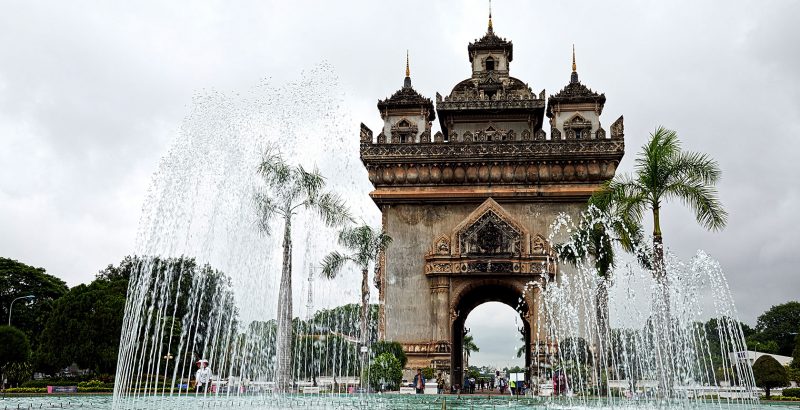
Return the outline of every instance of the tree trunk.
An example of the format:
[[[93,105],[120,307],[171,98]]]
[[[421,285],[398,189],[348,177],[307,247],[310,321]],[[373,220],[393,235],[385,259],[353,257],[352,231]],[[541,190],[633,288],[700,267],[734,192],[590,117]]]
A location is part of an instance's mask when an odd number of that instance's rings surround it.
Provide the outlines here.
[[[597,347],[598,351],[595,357],[595,367],[597,370],[598,377],[605,373],[607,362],[610,338],[610,330],[608,306],[608,284],[607,276],[603,276],[601,281],[598,285],[596,297],[596,312],[598,327]]]
[[[285,219],[285,224],[283,244],[283,260],[278,302],[277,331],[276,337],[277,341],[276,386],[277,391],[282,392],[288,391],[291,385],[292,375],[292,281],[292,268],[291,261],[292,253],[291,230],[291,214],[288,210]]]
[[[660,226],[660,208],[657,204],[653,209],[654,226],[653,239],[653,262],[654,276],[658,290],[655,303],[655,315],[657,319],[654,328],[655,343],[657,344],[657,359],[658,367],[661,371],[660,377],[660,386],[663,397],[669,398],[672,394],[673,380],[674,376],[672,366],[673,360],[672,326],[668,274],[666,270],[662,234]]]
[[[369,337],[368,332],[368,319],[369,297],[370,292],[368,278],[368,269],[364,268],[362,271],[361,298],[362,296],[361,311],[360,336],[362,346],[368,346]],[[367,363],[367,353],[361,353],[361,361],[362,375]],[[362,387],[364,384],[362,380]]]

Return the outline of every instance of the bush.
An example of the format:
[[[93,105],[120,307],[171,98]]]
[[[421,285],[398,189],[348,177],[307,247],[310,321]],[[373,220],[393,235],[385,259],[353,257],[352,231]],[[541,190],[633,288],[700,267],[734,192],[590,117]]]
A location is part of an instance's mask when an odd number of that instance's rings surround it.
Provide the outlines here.
[[[403,349],[401,344],[397,342],[387,341],[379,341],[372,344],[371,349],[373,356],[377,357],[385,353],[391,353],[400,363],[401,369],[406,367],[407,361],[407,357]]]
[[[402,378],[402,367],[399,360],[392,353],[383,353],[377,357],[369,368],[369,382],[371,387],[375,390],[381,389],[381,384],[383,381],[383,388],[391,390],[399,389]]]
[[[45,388],[31,387],[18,387],[14,388],[9,388],[4,391],[7,393],[47,393],[47,389]]]
[[[435,380],[435,373],[434,369],[429,367],[424,367],[426,368],[422,368],[422,374],[426,381],[430,381]]]
[[[800,388],[786,388],[788,389],[783,389],[782,396],[800,398]]]
[[[756,360],[752,367],[756,385],[764,389],[766,394],[766,398],[770,399],[770,391],[772,388],[788,386],[789,382],[786,370],[778,361],[771,356],[767,355],[763,355]]]

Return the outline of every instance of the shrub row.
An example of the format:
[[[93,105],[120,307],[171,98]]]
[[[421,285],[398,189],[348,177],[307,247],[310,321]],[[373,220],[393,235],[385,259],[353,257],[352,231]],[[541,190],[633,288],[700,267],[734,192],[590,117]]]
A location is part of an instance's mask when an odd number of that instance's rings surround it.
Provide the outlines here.
[[[787,397],[791,397],[800,398],[800,388],[784,388],[782,392],[782,396]]]
[[[48,386],[75,386],[87,388],[97,388],[101,387],[108,388],[114,388],[114,382],[103,382],[99,380],[82,381],[63,379],[59,380],[31,380],[24,383],[19,387],[30,388],[45,388]]]
[[[47,387],[16,387],[6,389],[6,393],[47,393]],[[77,389],[79,393],[109,393],[113,392],[113,387],[80,387],[80,385]]]

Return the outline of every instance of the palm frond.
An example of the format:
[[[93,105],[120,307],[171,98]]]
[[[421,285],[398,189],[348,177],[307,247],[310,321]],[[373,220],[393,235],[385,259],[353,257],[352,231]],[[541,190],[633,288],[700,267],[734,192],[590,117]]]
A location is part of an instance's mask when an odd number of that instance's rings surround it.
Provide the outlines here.
[[[335,250],[324,257],[322,263],[321,270],[321,274],[328,279],[332,279],[336,277],[340,272],[344,265],[348,262],[353,262],[352,258],[346,255],[340,253]]]
[[[725,227],[728,215],[718,198],[717,190],[714,187],[695,180],[696,181],[689,181],[677,182],[667,187],[666,192],[677,197],[686,205],[694,211],[697,222],[707,229],[716,231]]]
[[[320,195],[312,201],[306,202],[306,207],[315,210],[320,217],[325,225],[331,227],[341,226],[348,222],[353,222],[348,208],[338,194],[327,192]]]
[[[273,147],[269,147],[264,153],[258,168],[258,174],[262,176],[267,185],[271,187],[278,187],[286,184],[291,179],[292,173],[292,168],[283,158],[279,150]]]
[[[377,235],[374,241],[374,247],[377,252],[382,252],[386,250],[392,242],[393,240],[389,235],[382,231]]]
[[[721,176],[721,171],[717,162],[705,154],[692,152],[681,152],[675,159],[674,166],[676,173],[676,178],[681,179],[691,178],[700,180],[705,184],[713,185],[717,183]]]
[[[254,201],[257,211],[257,224],[260,231],[267,235],[271,235],[271,227],[270,225],[274,217],[281,214],[274,200],[267,194],[263,192],[257,192],[254,196]]]
[[[310,172],[306,171],[302,166],[297,166],[297,181],[299,190],[308,198],[313,202],[316,200],[319,195],[321,190],[325,185],[325,179],[316,167]]]

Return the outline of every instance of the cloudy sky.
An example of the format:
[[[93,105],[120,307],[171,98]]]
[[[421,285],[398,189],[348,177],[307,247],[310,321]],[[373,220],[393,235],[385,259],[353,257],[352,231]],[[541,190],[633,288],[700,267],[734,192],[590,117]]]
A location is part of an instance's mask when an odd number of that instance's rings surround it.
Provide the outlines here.
[[[469,76],[466,43],[485,33],[487,8],[485,1],[319,2],[85,2],[5,1],[0,4],[0,254],[40,267],[74,285],[91,280],[96,271],[132,252],[143,201],[152,176],[177,133],[195,95],[212,90],[245,91],[265,77],[277,82],[296,80],[298,73],[324,61],[333,66],[346,95],[345,102],[352,118],[353,149],[357,150],[358,120],[376,129],[381,122],[374,104],[401,86],[407,48],[410,53],[414,87],[425,95],[447,94],[454,84]],[[493,3],[495,32],[513,41],[515,49],[512,73],[537,91],[557,92],[569,79],[571,45],[575,43],[581,82],[607,95],[602,122],[606,127],[621,114],[625,115],[627,153],[620,171],[631,171],[636,151],[659,123],[677,130],[686,149],[710,153],[724,170],[719,194],[730,215],[728,227],[721,233],[704,232],[679,205],[668,205],[662,217],[666,244],[680,257],[689,257],[700,247],[722,262],[742,319],[750,323],[770,305],[800,298],[800,212],[800,185],[797,181],[800,127],[800,56],[798,52],[800,3],[788,1],[716,2],[539,2],[498,0]]]

